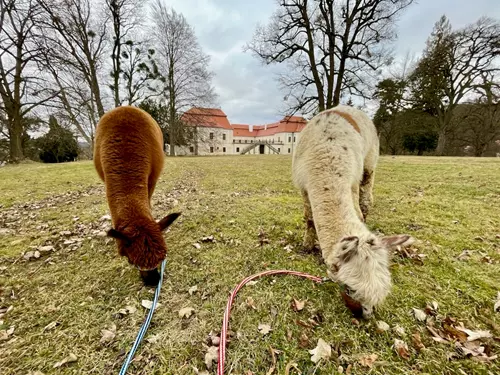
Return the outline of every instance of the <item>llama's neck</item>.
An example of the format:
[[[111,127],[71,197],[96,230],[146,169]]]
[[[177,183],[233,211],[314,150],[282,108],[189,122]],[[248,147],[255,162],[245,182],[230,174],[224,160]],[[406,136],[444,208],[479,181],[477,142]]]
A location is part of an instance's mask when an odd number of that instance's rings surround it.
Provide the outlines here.
[[[311,204],[315,226],[324,257],[331,251],[336,243],[346,236],[360,236],[366,234],[369,230],[359,217],[354,205],[350,188],[346,187],[342,187],[342,182],[338,180],[338,184],[332,185],[318,185],[309,191],[309,199]]]
[[[154,220],[151,212],[151,208],[147,188],[135,187],[129,185],[126,189],[112,189],[108,186],[106,192],[109,206],[114,227],[128,225],[138,220]]]

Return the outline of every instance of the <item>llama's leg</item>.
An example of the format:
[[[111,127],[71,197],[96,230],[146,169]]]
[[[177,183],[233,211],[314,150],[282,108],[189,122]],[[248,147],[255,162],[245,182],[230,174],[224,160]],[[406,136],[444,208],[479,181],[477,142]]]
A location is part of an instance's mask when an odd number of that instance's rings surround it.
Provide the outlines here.
[[[304,235],[303,246],[308,252],[314,250],[316,237],[317,237],[313,219],[312,211],[308,195],[306,191],[302,191],[302,194],[304,202],[304,217],[306,224],[305,234]]]
[[[359,184],[354,184],[352,187],[352,196],[354,207],[358,216],[361,221],[363,221],[363,215],[360,206],[360,188]]]
[[[363,176],[363,180],[361,181],[360,190],[360,205],[363,216],[365,220],[367,216],[373,202],[373,193],[372,193],[374,182],[374,170],[365,170]]]
[[[378,161],[379,151],[379,146],[377,141],[372,149],[368,154],[364,161],[364,168],[362,180],[360,184],[360,205],[365,221],[371,207],[373,203],[373,194],[372,194],[374,182],[375,173],[375,169]]]

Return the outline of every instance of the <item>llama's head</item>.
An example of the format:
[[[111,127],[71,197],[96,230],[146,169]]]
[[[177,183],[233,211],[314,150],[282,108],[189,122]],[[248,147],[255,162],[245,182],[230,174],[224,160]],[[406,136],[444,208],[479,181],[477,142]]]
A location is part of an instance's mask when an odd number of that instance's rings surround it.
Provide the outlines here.
[[[147,285],[152,286],[156,286],[161,278],[157,268],[166,256],[167,247],[163,237],[162,232],[170,226],[180,215],[180,213],[174,213],[167,216],[158,222],[148,220],[140,221],[114,229],[108,230],[108,236],[116,239],[118,247],[119,254],[128,258],[129,263],[135,266],[139,269],[142,280]]]
[[[389,269],[389,251],[395,247],[408,245],[413,242],[413,238],[407,235],[402,235],[378,237],[371,233],[367,233],[363,235],[344,237],[336,244],[333,252],[326,260],[330,277],[341,285],[342,294],[346,304],[356,316],[367,318],[371,316],[375,307],[384,301],[391,289],[391,275]]]

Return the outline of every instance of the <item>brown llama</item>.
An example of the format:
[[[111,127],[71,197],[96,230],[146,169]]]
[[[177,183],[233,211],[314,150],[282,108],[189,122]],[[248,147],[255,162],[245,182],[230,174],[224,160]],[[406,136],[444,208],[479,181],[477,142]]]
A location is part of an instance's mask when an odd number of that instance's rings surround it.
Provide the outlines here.
[[[96,132],[94,151],[94,164],[98,174],[105,184],[107,200],[111,215],[113,228],[108,231],[108,235],[116,240],[119,254],[128,258],[129,263],[137,267],[145,284],[154,286],[158,283],[160,276],[157,268],[166,256],[167,247],[162,232],[173,223],[180,213],[173,213],[157,222],[153,218],[151,210],[151,198],[164,164],[163,141],[162,131],[156,122],[147,112],[133,106],[122,106],[107,112],[99,121]]]

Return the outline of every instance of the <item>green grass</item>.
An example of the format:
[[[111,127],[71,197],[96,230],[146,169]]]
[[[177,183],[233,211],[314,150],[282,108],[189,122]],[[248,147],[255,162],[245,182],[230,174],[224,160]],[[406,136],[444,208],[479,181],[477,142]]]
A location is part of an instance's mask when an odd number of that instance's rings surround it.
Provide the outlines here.
[[[468,359],[448,361],[446,356],[453,348],[432,341],[424,325],[408,313],[413,307],[422,308],[430,301],[438,301],[440,313],[460,319],[471,329],[487,329],[500,336],[489,323],[500,324],[500,314],[492,311],[500,280],[500,215],[500,163],[497,159],[382,157],[376,174],[375,203],[367,223],[372,229],[387,233],[409,233],[418,239],[417,249],[427,256],[422,265],[395,255],[392,264],[394,289],[375,317],[393,326],[400,325],[406,330],[411,359],[400,359],[391,347],[396,336],[394,332],[376,333],[373,320],[354,325],[334,283],[315,285],[309,281],[288,277],[265,278],[241,291],[234,306],[230,328],[235,334],[227,350],[227,374],[265,374],[272,364],[269,347],[280,350],[275,374],[284,374],[288,362],[296,362],[303,374],[337,374],[339,365],[353,365],[352,374],[458,374],[460,369],[469,374],[500,373],[500,360],[487,365]],[[0,168],[0,227],[13,230],[0,235],[0,307],[14,306],[1,320],[0,330],[14,327],[14,334],[0,343],[0,374],[7,375],[40,371],[46,374],[116,374],[146,314],[140,300],[152,298],[152,291],[142,287],[137,271],[117,255],[114,243],[99,235],[110,223],[100,218],[108,212],[103,188],[90,161],[57,165],[33,164]],[[206,157],[202,158],[168,158],[153,200],[156,218],[178,209],[184,213],[166,236],[169,249],[167,272],[160,300],[148,337],[155,335],[157,341],[142,344],[130,374],[194,374],[193,366],[204,370],[205,342],[210,331],[219,332],[226,300],[232,288],[244,277],[264,269],[287,268],[324,276],[326,271],[318,255],[302,253],[300,247],[303,230],[301,197],[290,182],[291,158],[287,156]],[[320,337],[335,348],[331,361],[313,364],[307,351],[315,347]],[[50,244],[55,250],[28,261],[21,257],[24,252]],[[380,357],[372,370],[360,366],[358,357],[374,353]],[[117,326],[115,339],[109,344],[100,344],[101,332],[113,324]],[[418,354],[411,345],[411,333],[420,332],[427,349]],[[316,313],[323,317],[321,325],[313,330],[297,324],[298,320],[306,321]],[[54,370],[53,365],[73,352],[78,361]],[[290,308],[291,299],[307,300],[304,310],[296,313]],[[178,318],[179,309],[193,306],[196,315],[188,319]],[[118,318],[116,312],[128,305],[136,306],[137,313]],[[259,323],[271,324],[273,330],[264,338],[257,330]],[[259,231],[265,232],[270,243],[259,247]],[[473,252],[469,260],[456,260],[465,248]],[[499,342],[491,340],[492,353],[500,354]],[[217,242],[201,243],[201,237],[213,235]],[[257,309],[250,309],[244,301],[252,296]],[[44,327],[56,320],[60,325],[44,332]],[[81,247],[64,242],[73,239],[81,240]],[[190,296],[188,289],[197,284],[198,292]],[[295,248],[291,253],[283,249],[288,243]],[[304,333],[310,342],[298,343]],[[484,256],[489,256],[493,264],[482,262]],[[200,241],[201,249],[192,246]]]

